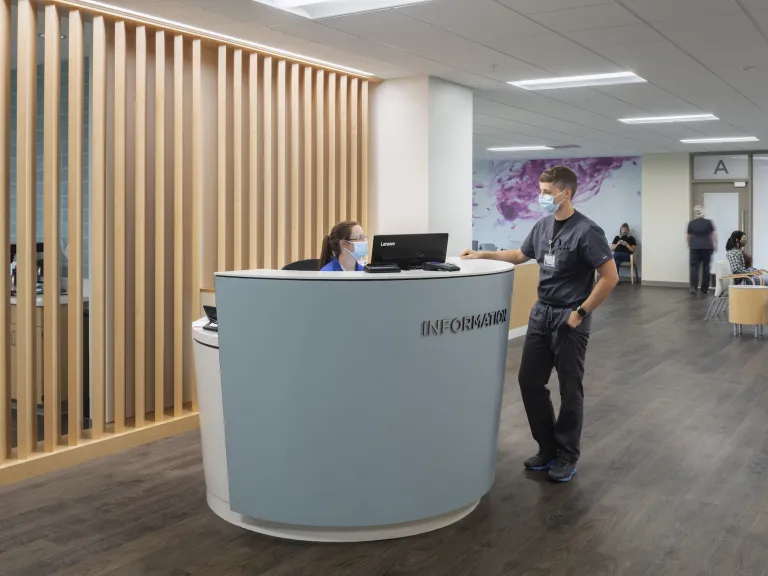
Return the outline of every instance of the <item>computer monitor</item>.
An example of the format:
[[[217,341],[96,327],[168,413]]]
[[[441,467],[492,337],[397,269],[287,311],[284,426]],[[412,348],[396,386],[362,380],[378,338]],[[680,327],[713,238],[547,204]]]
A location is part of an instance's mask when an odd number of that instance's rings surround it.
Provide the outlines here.
[[[449,235],[445,232],[435,234],[418,234],[384,235],[374,237],[371,261],[371,265],[394,264],[402,269],[421,268],[425,262],[445,262]]]

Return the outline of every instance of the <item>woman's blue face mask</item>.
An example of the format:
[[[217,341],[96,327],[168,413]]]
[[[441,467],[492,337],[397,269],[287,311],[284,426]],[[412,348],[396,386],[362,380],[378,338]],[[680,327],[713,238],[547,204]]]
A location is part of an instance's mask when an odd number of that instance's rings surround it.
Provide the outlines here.
[[[368,253],[368,240],[362,240],[360,241],[353,241],[349,242],[353,245],[353,250],[344,249],[353,256],[355,260],[360,260],[366,257]]]

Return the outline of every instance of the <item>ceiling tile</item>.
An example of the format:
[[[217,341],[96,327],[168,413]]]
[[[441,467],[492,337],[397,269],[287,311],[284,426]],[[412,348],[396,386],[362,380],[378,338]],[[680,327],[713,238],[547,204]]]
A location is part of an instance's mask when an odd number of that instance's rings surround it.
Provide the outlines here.
[[[611,72],[616,70],[616,66],[593,52],[578,45],[564,36],[554,33],[547,33],[528,38],[493,38],[486,41],[487,45],[513,57],[530,63],[554,75],[568,75]],[[519,77],[509,77],[509,81],[527,79]]]
[[[602,5],[540,13],[531,15],[534,20],[553,30],[561,32],[598,29],[608,27],[641,23],[638,19],[623,7],[617,4]]]
[[[632,50],[634,47],[665,40],[648,25],[640,23],[592,30],[578,31],[572,31],[565,34],[571,39],[609,58],[612,50],[619,46]]]
[[[391,10],[349,16],[322,21],[325,25],[398,48],[467,72],[478,74],[492,74],[494,65],[502,68],[505,74],[526,75],[541,73],[537,68],[492,49],[416,19],[400,11]]]
[[[614,0],[499,0],[500,3],[521,13],[526,14],[531,14],[552,11],[556,11],[571,8],[577,8],[590,6],[612,4]]]
[[[442,1],[419,4],[397,10],[413,17],[464,37],[479,41],[490,38],[512,38],[533,36],[546,33],[547,30],[530,19],[490,0],[440,0]]]
[[[656,22],[675,19],[688,19],[704,15],[736,13],[740,11],[738,5],[732,0],[620,0],[625,6],[634,12],[641,18],[648,22]]]

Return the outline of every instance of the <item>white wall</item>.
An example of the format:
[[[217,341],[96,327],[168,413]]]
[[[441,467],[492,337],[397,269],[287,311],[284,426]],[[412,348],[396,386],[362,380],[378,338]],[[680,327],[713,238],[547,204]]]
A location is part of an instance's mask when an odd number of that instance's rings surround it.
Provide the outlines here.
[[[371,185],[369,236],[379,234],[445,232],[449,234],[448,255],[457,255],[465,248],[471,247],[472,233],[472,164],[473,94],[471,89],[429,77],[388,80],[377,87],[372,98]]]
[[[685,235],[687,224],[691,217],[691,198],[690,155],[686,152],[672,154],[651,154],[642,156],[642,216],[644,241],[642,246],[643,280],[650,282],[682,283],[687,285],[689,265],[688,250]]]
[[[449,232],[448,255],[459,255],[463,249],[471,248],[472,236],[473,110],[473,93],[471,89],[430,77],[429,125],[429,232]]]

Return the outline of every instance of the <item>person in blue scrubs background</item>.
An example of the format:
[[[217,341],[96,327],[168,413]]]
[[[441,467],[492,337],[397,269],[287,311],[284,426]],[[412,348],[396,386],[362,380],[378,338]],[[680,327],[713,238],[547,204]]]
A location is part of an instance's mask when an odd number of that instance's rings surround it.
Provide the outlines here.
[[[319,266],[321,271],[341,272],[346,271],[364,271],[359,261],[367,256],[368,250],[368,241],[362,228],[356,221],[344,221],[335,225],[329,235],[325,236],[323,240]]]

